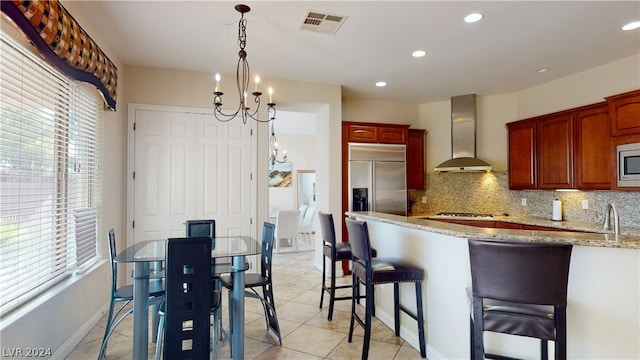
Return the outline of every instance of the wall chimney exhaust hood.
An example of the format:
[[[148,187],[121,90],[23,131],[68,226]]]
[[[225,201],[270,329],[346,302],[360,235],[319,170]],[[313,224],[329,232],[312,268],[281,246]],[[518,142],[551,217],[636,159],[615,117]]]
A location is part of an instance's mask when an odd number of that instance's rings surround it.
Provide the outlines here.
[[[436,167],[434,172],[460,172],[493,171],[492,165],[483,160],[476,158],[476,94],[467,95],[455,96],[451,98],[451,131],[452,159],[446,161]]]

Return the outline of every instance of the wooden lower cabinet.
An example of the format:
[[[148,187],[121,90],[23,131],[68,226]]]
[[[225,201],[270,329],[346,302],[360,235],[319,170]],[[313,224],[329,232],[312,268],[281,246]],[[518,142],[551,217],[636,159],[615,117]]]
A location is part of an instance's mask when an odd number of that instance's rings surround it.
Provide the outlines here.
[[[431,219],[429,220],[434,220],[442,222],[450,223],[469,226],[479,227],[494,228],[496,223],[495,221],[487,220],[472,220],[450,219],[445,219],[439,218],[437,219]]]
[[[518,230],[523,228],[523,226],[522,224],[506,222],[497,221],[496,223],[495,221],[495,228],[510,229],[518,229]]]
[[[438,221],[463,225],[476,227],[509,229],[522,230],[556,231],[575,232],[584,232],[577,230],[561,229],[553,227],[533,225],[499,221],[499,220],[494,221],[488,220],[478,220],[444,219],[429,219]]]

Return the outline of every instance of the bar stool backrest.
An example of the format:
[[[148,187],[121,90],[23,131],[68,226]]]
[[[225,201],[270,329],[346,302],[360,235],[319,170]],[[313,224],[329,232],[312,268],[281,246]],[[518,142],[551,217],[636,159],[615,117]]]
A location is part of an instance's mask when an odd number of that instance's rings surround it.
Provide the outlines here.
[[[336,242],[335,229],[333,217],[331,213],[325,213],[319,210],[318,214],[318,218],[320,223],[322,235],[323,237],[323,241],[330,244],[331,246],[335,246]]]
[[[371,272],[371,249],[367,223],[362,221],[354,220],[349,218],[345,219],[347,227],[351,251],[353,259],[352,262],[354,267],[354,271],[358,271],[358,267],[360,267],[367,272],[368,276]]]
[[[468,242],[470,258],[473,296],[526,304],[566,306],[569,267],[572,245],[567,243],[532,243],[476,240],[470,239]]]
[[[171,238],[167,240],[166,249],[166,313],[164,359],[204,359],[209,357],[210,341],[210,323],[209,318],[212,305],[211,261],[211,245],[212,241],[210,237],[193,237],[189,238]]]

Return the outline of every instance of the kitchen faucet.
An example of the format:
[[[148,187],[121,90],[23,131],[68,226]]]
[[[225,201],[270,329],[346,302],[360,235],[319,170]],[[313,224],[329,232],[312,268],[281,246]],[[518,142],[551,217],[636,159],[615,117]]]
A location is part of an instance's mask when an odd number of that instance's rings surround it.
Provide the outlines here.
[[[613,212],[613,226],[614,234],[616,235],[620,235],[619,220],[619,218],[616,206],[612,203],[609,203],[605,211],[605,219],[604,224],[603,226],[604,230],[611,230],[611,222],[610,218],[611,216],[611,212]]]

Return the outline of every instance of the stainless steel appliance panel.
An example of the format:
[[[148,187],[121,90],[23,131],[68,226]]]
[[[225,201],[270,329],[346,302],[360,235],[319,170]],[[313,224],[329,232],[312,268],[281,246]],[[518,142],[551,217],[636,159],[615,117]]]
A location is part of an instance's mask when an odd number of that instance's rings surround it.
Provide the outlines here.
[[[349,174],[348,199],[350,211],[360,211],[367,210],[402,215],[407,215],[406,163],[406,147],[402,145],[362,144],[355,144],[349,143]],[[366,206],[362,203],[366,201]]]
[[[373,162],[373,174],[374,198],[369,201],[373,201],[373,207],[374,211],[393,214],[406,215],[407,203],[406,176],[406,164],[403,162],[379,162]]]
[[[391,161],[406,162],[406,145],[381,144],[369,144],[349,143],[349,161]]]
[[[351,161],[349,164],[349,211],[354,209],[353,199],[354,193],[354,189],[367,189],[367,193],[370,194],[373,189],[372,172],[373,174],[373,163],[369,161]],[[371,196],[369,195],[366,200],[366,208],[373,211],[373,205],[371,202]],[[358,207],[362,207],[361,203]]]

